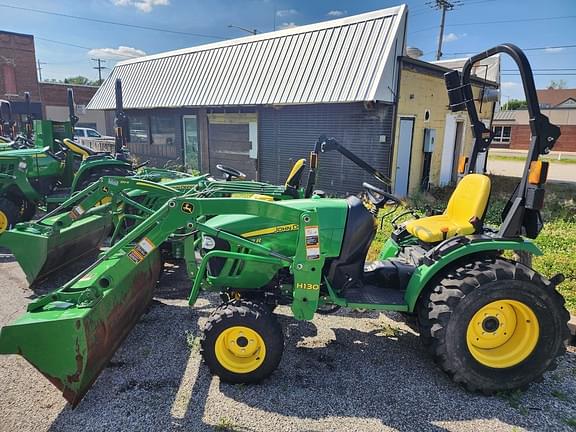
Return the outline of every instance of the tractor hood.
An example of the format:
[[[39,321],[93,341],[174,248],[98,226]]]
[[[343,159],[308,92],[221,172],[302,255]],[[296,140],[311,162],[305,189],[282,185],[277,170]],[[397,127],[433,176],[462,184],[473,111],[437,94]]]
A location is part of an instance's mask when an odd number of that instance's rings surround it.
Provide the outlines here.
[[[47,152],[48,148],[43,149],[41,148],[29,148],[31,149],[8,150],[1,153],[0,158],[1,159],[18,158],[34,156],[40,156],[42,157],[47,155],[46,150]]]
[[[206,225],[247,238],[255,242],[269,245],[278,252],[289,253],[295,247],[298,225],[284,223],[281,219],[269,219],[256,216],[240,215],[223,215],[213,217],[207,221]],[[330,257],[339,255],[348,212],[348,203],[343,199],[312,199],[300,199],[281,201],[277,202],[278,205],[301,209],[315,209],[318,213],[320,230],[321,251]]]

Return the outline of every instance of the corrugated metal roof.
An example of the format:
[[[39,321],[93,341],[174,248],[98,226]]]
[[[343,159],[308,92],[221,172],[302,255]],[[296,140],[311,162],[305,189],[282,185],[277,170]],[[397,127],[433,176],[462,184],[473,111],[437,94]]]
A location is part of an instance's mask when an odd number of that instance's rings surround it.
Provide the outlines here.
[[[482,60],[473,66],[471,73],[479,78],[498,83],[500,83],[500,68],[501,62],[500,53],[491,57]],[[461,71],[468,58],[455,59],[434,61],[430,62],[433,64],[439,65],[449,69],[457,70]]]
[[[515,110],[502,110],[495,113],[494,118],[495,121],[515,121],[517,120],[516,116],[520,113],[519,112]]]
[[[553,108],[549,109],[541,109],[542,114],[546,115],[552,124],[559,126],[568,125],[576,125],[576,109],[558,108]],[[507,110],[495,113],[494,119],[494,123],[499,123],[509,125],[513,124],[524,125],[529,125],[529,114],[527,110]]]
[[[403,53],[406,15],[406,5],[325,22],[143,57],[118,63],[89,104],[87,109],[113,109],[115,105],[114,92],[114,80],[122,78],[124,108],[145,108],[168,107],[323,103],[364,101],[375,100],[392,101],[397,72],[397,57]]]

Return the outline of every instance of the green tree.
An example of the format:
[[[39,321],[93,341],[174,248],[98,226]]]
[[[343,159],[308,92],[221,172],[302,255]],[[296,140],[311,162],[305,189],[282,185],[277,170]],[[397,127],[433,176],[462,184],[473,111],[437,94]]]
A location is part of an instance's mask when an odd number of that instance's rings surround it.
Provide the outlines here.
[[[516,110],[527,109],[527,102],[524,100],[510,99],[507,103],[502,106],[502,110]]]
[[[84,85],[88,85],[90,81],[89,79],[83,76],[76,76],[72,77],[69,77],[64,79],[64,83],[71,84]]]

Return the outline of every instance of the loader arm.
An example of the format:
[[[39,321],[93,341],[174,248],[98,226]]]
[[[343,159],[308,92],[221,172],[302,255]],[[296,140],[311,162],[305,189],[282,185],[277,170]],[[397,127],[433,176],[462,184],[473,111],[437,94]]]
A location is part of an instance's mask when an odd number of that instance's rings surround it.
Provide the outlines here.
[[[60,288],[30,303],[25,314],[9,325],[3,327],[0,333],[0,354],[20,354],[63,392],[63,396],[74,406],[78,403],[147,307],[152,298],[153,290],[160,271],[160,255],[157,247],[176,231],[205,232],[245,247],[247,252],[238,255],[238,259],[284,263],[294,275],[294,303],[292,307],[297,319],[311,319],[318,304],[321,270],[324,264],[324,255],[310,257],[306,246],[315,243],[319,246],[319,239],[310,234],[315,228],[317,237],[318,218],[315,210],[301,210],[273,202],[245,199],[221,198],[203,199],[179,197],[173,198],[102,255],[97,261]],[[248,214],[299,225],[296,252],[294,256],[286,256],[239,236],[206,226],[201,222],[205,217],[218,214]],[[195,300],[204,277],[203,271],[195,273],[190,301]],[[203,259],[201,267],[211,258],[208,253]]]
[[[318,157],[319,153],[325,153],[329,151],[336,151],[370,174],[383,183],[388,187],[391,185],[391,179],[376,169],[352,152],[343,146],[334,138],[329,138],[325,135],[321,135],[316,142],[313,150],[310,155],[310,168],[307,186],[305,193],[305,197],[308,198],[312,196],[316,182],[318,167]]]

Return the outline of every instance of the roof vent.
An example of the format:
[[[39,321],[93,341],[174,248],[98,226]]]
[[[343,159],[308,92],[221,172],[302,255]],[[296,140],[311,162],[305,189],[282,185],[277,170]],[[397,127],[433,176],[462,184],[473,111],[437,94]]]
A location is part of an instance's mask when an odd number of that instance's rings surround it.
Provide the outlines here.
[[[423,56],[423,52],[421,49],[414,47],[408,47],[407,50],[407,55],[412,58],[417,59]]]

